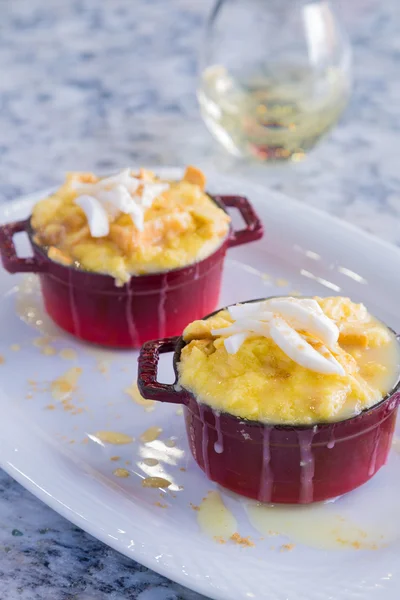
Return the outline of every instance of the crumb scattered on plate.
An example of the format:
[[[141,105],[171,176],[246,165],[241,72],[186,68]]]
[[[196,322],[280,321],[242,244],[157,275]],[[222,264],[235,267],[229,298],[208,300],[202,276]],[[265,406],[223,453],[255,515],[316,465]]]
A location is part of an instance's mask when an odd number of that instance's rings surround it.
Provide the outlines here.
[[[48,345],[52,340],[53,339],[47,336],[43,336],[45,337],[39,337],[34,339],[32,343],[33,343],[33,345],[40,348]]]
[[[41,353],[44,355],[49,356],[54,356],[56,353],[56,349],[53,347],[49,345],[45,345],[47,346],[42,347]]]
[[[240,534],[236,532],[230,536],[230,540],[239,545],[245,547],[253,547],[255,546],[254,542],[251,541],[249,536],[245,537],[240,536]]]
[[[77,356],[77,352],[73,349],[67,348],[60,350],[59,355],[60,357],[65,360],[76,360]]]
[[[97,363],[97,367],[96,367],[99,372],[104,375],[108,375],[109,373],[110,366],[110,362],[106,360],[99,360]]]
[[[281,546],[280,550],[281,552],[290,551],[294,549],[296,545],[288,543]]]
[[[275,284],[278,287],[287,287],[289,285],[289,281],[285,279],[281,278],[277,278],[279,279],[276,279]]]

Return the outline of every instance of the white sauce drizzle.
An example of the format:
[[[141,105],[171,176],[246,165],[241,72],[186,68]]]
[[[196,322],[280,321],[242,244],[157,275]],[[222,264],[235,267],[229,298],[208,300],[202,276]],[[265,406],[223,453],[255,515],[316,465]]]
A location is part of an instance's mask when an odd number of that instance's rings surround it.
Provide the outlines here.
[[[214,451],[218,454],[219,454],[223,453],[224,449],[223,438],[223,434],[221,428],[220,417],[220,413],[216,411],[213,411],[215,422],[215,427],[217,435],[217,440],[214,445]]]
[[[72,319],[73,333],[79,337],[81,332],[79,317],[79,312],[76,305],[74,294],[74,286],[72,280],[74,273],[70,268],[69,273],[69,281],[68,285],[69,301]]]
[[[208,434],[207,425],[205,419],[205,413],[206,407],[199,403],[199,413],[202,424],[202,454],[204,466],[204,471],[208,478],[210,478],[210,467],[208,457]]]
[[[264,503],[270,503],[272,498],[273,478],[273,473],[271,467],[271,458],[270,439],[272,428],[268,427],[265,427],[263,433],[263,445],[262,466],[260,482],[259,500]]]
[[[300,483],[301,485],[299,502],[305,504],[313,501],[313,481],[315,465],[314,458],[312,451],[312,442],[314,434],[314,430],[299,430],[298,434],[300,450]]]
[[[137,348],[140,344],[140,341],[138,337],[138,334],[133,315],[133,291],[130,282],[128,282],[127,287],[126,302],[125,313],[130,340],[133,346]]]

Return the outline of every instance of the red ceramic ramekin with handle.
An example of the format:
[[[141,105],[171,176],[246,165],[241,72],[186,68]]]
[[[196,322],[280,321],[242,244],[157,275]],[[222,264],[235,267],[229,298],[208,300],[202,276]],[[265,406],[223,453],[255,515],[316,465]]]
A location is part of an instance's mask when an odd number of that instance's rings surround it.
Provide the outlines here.
[[[138,386],[144,398],[183,405],[188,439],[193,457],[208,478],[237,493],[267,503],[277,503],[304,504],[321,501],[340,496],[360,486],[369,480],[386,462],[391,446],[400,396],[400,383],[379,403],[356,416],[340,422],[316,424],[311,426],[268,425],[255,421],[244,420],[224,412],[219,413],[207,405],[198,403],[194,395],[178,385],[178,365],[181,351],[185,344],[183,337],[174,337],[147,342],[142,348],[139,359]],[[160,353],[174,352],[175,385],[163,384],[157,381],[157,367]]]
[[[49,259],[45,250],[34,242],[30,219],[0,226],[0,253],[4,267],[9,273],[30,272],[39,274],[46,311],[57,325],[78,338],[94,343],[110,347],[131,348],[140,347],[146,340],[179,334],[188,323],[199,318],[216,307],[219,297],[224,257],[227,249],[261,238],[263,233],[261,221],[246,198],[239,196],[210,196],[217,205],[224,210],[231,207],[239,211],[245,223],[245,228],[237,231],[231,227],[228,235],[211,255],[196,263],[180,268],[161,273],[132,276],[130,282],[121,287],[117,287],[113,277],[62,265]],[[33,251],[33,257],[21,258],[17,256],[13,238],[19,232],[27,232]]]

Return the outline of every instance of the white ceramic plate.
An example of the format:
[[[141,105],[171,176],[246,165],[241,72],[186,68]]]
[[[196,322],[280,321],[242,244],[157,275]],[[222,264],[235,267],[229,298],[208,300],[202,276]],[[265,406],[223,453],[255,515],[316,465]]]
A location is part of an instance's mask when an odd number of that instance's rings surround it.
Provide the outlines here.
[[[56,328],[44,316],[35,278],[9,275],[0,271],[0,354],[5,358],[0,367],[0,465],[19,482],[55,510],[110,546],[168,577],[215,599],[316,600],[397,600],[400,596],[400,522],[397,503],[400,496],[400,456],[397,438],[388,464],[367,486],[333,503],[306,509],[278,512],[267,509],[255,520],[254,511],[245,500],[219,490],[227,509],[236,517],[239,536],[249,536],[254,546],[246,547],[233,542],[218,543],[198,526],[198,513],[190,505],[199,505],[209,490],[215,489],[189,456],[182,419],[175,406],[158,405],[149,413],[124,392],[136,379],[136,352],[103,352],[79,343]],[[370,310],[400,332],[399,295],[400,251],[324,214],[250,183],[213,175],[208,186],[212,192],[247,194],[263,219],[266,231],[264,240],[230,251],[226,264],[221,305],[256,297],[297,292],[309,295],[343,294],[365,302]],[[83,370],[68,411],[51,397],[50,382],[76,365]],[[0,207],[0,223],[27,217],[31,206],[43,193]],[[122,446],[100,445],[87,436],[101,430],[123,432],[136,438],[135,442]],[[169,491],[142,487],[143,477],[160,474],[175,483]],[[152,424],[164,429],[158,440],[143,445],[139,435]],[[172,380],[171,357],[162,357],[161,380]],[[119,478],[112,474],[117,467],[129,469],[130,477]],[[159,459],[159,466],[150,467],[142,462],[145,456]],[[50,334],[44,351],[33,342]],[[179,175],[176,170],[165,170],[161,173],[172,177]],[[173,448],[163,442],[172,438],[177,442]],[[21,240],[21,251],[28,246]]]

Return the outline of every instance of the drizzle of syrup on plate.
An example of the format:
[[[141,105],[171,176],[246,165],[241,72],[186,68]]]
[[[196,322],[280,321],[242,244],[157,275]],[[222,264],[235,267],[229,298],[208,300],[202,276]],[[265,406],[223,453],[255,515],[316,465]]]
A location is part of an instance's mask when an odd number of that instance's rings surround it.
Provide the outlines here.
[[[210,491],[202,501],[196,511],[198,524],[200,528],[206,535],[215,539],[229,539],[237,530],[237,522],[235,517],[231,511],[226,507],[219,492],[215,491]]]
[[[248,503],[245,508],[251,524],[259,533],[268,536],[283,535],[288,537],[291,541],[322,549],[358,549],[375,550],[382,546],[386,540],[384,535],[380,531],[365,530],[360,526],[340,514],[327,503],[316,504],[308,506],[291,506],[265,505],[257,503]]]
[[[92,436],[104,444],[121,445],[133,443],[134,439],[132,436],[120,432],[112,431],[98,431]]]

